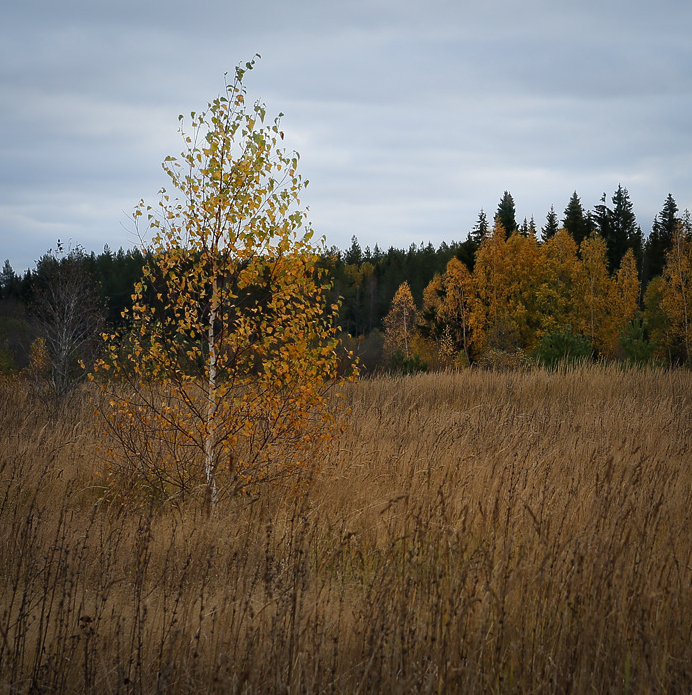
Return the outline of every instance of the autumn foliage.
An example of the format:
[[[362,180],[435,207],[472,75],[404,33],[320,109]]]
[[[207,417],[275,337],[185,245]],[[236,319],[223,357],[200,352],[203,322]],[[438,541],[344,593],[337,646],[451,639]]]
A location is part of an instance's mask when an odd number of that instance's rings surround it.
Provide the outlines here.
[[[556,364],[556,351],[563,350],[563,358],[619,360],[635,364],[682,365],[690,362],[692,343],[692,226],[688,214],[683,218],[671,218],[669,242],[661,253],[660,275],[652,275],[654,266],[649,253],[642,268],[641,247],[632,244],[618,255],[618,264],[613,266],[610,239],[594,229],[578,243],[570,230],[562,228],[538,241],[534,227],[525,225],[508,235],[498,216],[492,229],[484,227],[481,234],[456,247],[443,272],[435,273],[407,311],[417,319],[414,334],[406,336],[410,360],[422,359],[431,369],[447,369],[474,364],[501,367],[528,367],[533,363]],[[385,323],[385,344],[401,343],[402,321],[392,318],[400,313],[401,293],[409,287],[405,282],[396,295]],[[451,249],[441,246],[440,253]],[[429,253],[421,247],[420,254]]]
[[[516,230],[508,238],[499,220],[495,227],[481,240],[472,273],[458,258],[453,258],[442,275],[434,278],[423,294],[423,305],[418,329],[428,340],[428,349],[436,351],[438,365],[464,364],[488,354],[530,354],[535,351],[543,336],[569,327],[576,335],[588,338],[595,353],[609,358],[618,357],[622,352],[619,341],[622,333],[639,312],[640,286],[636,262],[631,250],[625,254],[618,269],[612,275],[608,271],[607,248],[604,238],[596,235],[589,236],[579,246],[564,228],[541,244],[533,233],[522,234]]]
[[[234,494],[248,486],[289,472],[314,460],[313,450],[331,437],[332,413],[326,409],[327,391],[337,378],[336,305],[326,305],[327,283],[317,267],[318,249],[311,243],[312,231],[304,228],[299,196],[305,184],[297,172],[298,155],[283,151],[278,119],[265,125],[265,107],[259,103],[247,109],[242,81],[246,69],[237,69],[234,82],[200,114],[192,113],[190,132],[182,130],[186,148],[179,159],[168,157],[163,165],[180,197],[172,199],[164,189],[157,209],[140,204],[135,213],[135,222],[144,221],[152,235],[142,281],[136,285],[127,329],[107,336],[106,356],[96,365],[96,374],[108,396],[107,422],[115,443],[113,467],[136,488],[165,499],[204,489],[210,505],[216,505],[220,494]]]
[[[405,358],[409,358],[412,351],[412,341],[415,334],[416,322],[416,307],[408,283],[404,281],[397,291],[392,302],[392,308],[384,320],[385,332],[385,339],[384,348],[386,353],[391,356],[397,352],[401,352]]]

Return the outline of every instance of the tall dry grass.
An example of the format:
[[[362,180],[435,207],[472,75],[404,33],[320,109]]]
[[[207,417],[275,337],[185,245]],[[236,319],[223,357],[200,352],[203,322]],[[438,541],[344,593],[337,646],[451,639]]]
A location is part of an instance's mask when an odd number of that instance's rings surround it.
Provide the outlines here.
[[[212,520],[193,507],[145,509],[103,502],[93,408],[86,399],[56,422],[36,410],[20,385],[4,384],[0,405],[0,684],[4,692],[144,693],[365,692],[561,693],[574,692],[684,693],[692,691],[691,374],[685,371],[630,371],[591,366],[562,373],[474,372],[369,380],[348,388],[348,428],[311,485],[274,487],[229,501]]]

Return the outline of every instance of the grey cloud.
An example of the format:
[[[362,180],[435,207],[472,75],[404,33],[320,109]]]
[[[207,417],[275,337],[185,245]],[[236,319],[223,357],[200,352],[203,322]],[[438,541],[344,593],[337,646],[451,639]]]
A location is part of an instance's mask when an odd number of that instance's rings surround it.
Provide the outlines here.
[[[312,181],[304,197],[318,232],[327,233],[328,243],[345,246],[356,233],[365,247],[465,237],[481,207],[492,214],[504,189],[512,190],[519,215],[542,221],[552,203],[560,214],[575,188],[589,207],[620,184],[628,185],[639,220],[646,227],[670,191],[682,207],[689,206],[691,137],[688,122],[692,89],[692,50],[687,35],[692,7],[682,2],[623,1],[488,0],[484,2],[367,0],[233,3],[203,0],[193,5],[176,0],[165,3],[128,0],[105,4],[76,0],[45,2],[12,3],[0,28],[0,126],[9,136],[0,145],[0,262],[8,256],[17,268],[29,265],[62,235],[95,248],[132,243],[126,215],[141,196],[151,200],[166,181],[159,162],[180,150],[176,115],[199,109],[222,88],[222,74],[259,51],[263,57],[247,82],[251,97],[266,101],[270,114],[283,111],[287,146],[301,151],[303,174]]]

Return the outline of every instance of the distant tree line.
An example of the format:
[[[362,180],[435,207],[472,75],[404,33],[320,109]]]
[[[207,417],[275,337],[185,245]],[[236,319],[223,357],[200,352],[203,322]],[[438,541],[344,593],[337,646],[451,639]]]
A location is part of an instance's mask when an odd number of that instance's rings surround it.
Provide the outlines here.
[[[422,301],[414,297],[408,282],[399,287],[385,321],[384,357],[390,368],[405,371],[476,364],[519,365],[533,359],[551,365],[564,358],[588,359],[598,357],[638,363],[681,364],[690,362],[692,301],[692,226],[688,212],[679,215],[675,201],[669,194],[646,242],[635,218],[627,191],[619,186],[609,207],[604,196],[592,214],[584,211],[576,193],[572,196],[561,226],[552,207],[540,232],[533,221],[517,225],[511,195],[506,191],[490,228],[483,211],[469,239],[475,246],[472,265],[453,258],[424,290]]]
[[[113,252],[106,246],[101,254],[88,253],[80,247],[65,249],[58,240],[56,250],[50,250],[22,275],[16,274],[7,259],[0,274],[0,373],[27,370],[33,359],[35,371],[47,371],[48,381],[53,383],[56,396],[77,379],[76,364],[81,360],[88,360],[96,348],[98,335],[102,328],[121,325],[123,311],[131,305],[135,283],[141,278],[146,257],[137,249]]]
[[[668,363],[687,362],[687,351],[674,341],[670,330],[664,338],[660,327],[670,320],[656,299],[662,288],[678,287],[678,305],[687,295],[683,267],[679,263],[677,285],[672,279],[671,253],[677,243],[678,260],[682,259],[681,241],[689,240],[692,227],[688,211],[682,213],[669,193],[646,238],[637,222],[628,190],[620,185],[609,200],[605,193],[592,211],[585,210],[576,191],[570,198],[560,219],[552,206],[540,228],[533,219],[518,222],[512,193],[505,191],[491,220],[483,209],[464,242],[443,243],[436,249],[430,244],[382,252],[379,248],[362,250],[355,236],[347,252],[332,251],[326,259],[334,280],[334,294],[342,299],[341,325],[366,367],[401,366],[402,356],[386,344],[385,319],[391,311],[401,311],[403,299],[394,297],[405,282],[418,318],[408,327],[415,332],[413,353],[404,359],[414,359],[419,366],[444,363],[439,354],[439,337],[452,331],[442,318],[451,311],[448,303],[432,322],[436,294],[444,300],[450,284],[458,283],[461,272],[479,281],[466,289],[472,295],[465,298],[475,309],[475,331],[465,324],[465,345],[457,339],[454,348],[465,353],[462,362],[478,362],[489,351],[533,353],[543,335],[547,344],[555,331],[563,331],[562,337],[572,336],[572,350],[580,340],[587,339],[593,356],[622,357],[627,353],[619,346],[620,330],[638,330],[648,345],[637,352]],[[556,282],[565,301],[579,302],[577,294],[584,291],[574,274],[569,284],[558,276],[545,278],[545,274],[566,272],[548,259],[558,245],[568,245],[575,269],[585,273],[584,253],[603,254],[598,260],[602,281],[600,301],[611,307],[608,319],[594,311],[587,326],[582,316],[554,313],[547,305],[540,310],[530,297],[546,290],[542,282]],[[617,320],[606,287],[624,283],[626,275],[630,300],[627,311]],[[488,326],[488,317],[504,301],[505,326]],[[524,301],[511,305],[509,293],[523,283]],[[478,287],[494,283],[494,307]],[[482,278],[487,268],[475,268],[480,258],[486,265],[490,257],[494,278]],[[523,320],[528,323],[520,336],[513,325]],[[504,275],[497,273],[500,260],[506,265]],[[611,332],[607,342],[602,339],[603,331]],[[637,329],[625,325],[638,319]],[[601,338],[597,338],[596,323],[600,324]]]
[[[672,303],[663,290],[675,286],[683,304],[681,311],[685,322],[688,281],[683,261],[692,228],[688,211],[681,213],[672,195],[668,195],[646,238],[638,225],[627,189],[619,185],[609,201],[605,193],[593,210],[585,210],[576,191],[572,195],[560,218],[552,206],[540,228],[533,219],[518,222],[512,194],[505,191],[491,220],[483,209],[464,241],[443,242],[437,249],[431,244],[411,245],[408,249],[369,247],[362,249],[355,234],[347,250],[332,248],[324,251],[321,263],[332,279],[331,299],[340,301],[339,322],[345,344],[358,352],[366,369],[377,369],[392,361],[385,348],[385,322],[399,288],[406,283],[420,320],[416,330],[420,337],[432,340],[441,333],[431,322],[433,288],[444,300],[445,284],[450,282],[450,261],[457,276],[461,267],[474,278],[478,261],[487,258],[492,239],[497,253],[502,240],[510,254],[507,266],[530,277],[530,257],[511,257],[511,249],[529,249],[544,260],[555,237],[561,236],[563,245],[573,243],[577,262],[583,264],[583,244],[600,238],[605,255],[605,274],[614,283],[626,257],[629,270],[636,274],[636,306],[643,338],[659,340],[654,354],[671,362],[687,362],[687,348],[661,337],[661,325],[671,318],[657,316],[652,308],[657,296],[659,309]],[[112,251],[106,246],[101,254],[89,253],[80,248],[50,251],[37,261],[34,268],[19,276],[6,260],[0,274],[0,371],[26,369],[31,359],[31,346],[41,332],[40,315],[50,283],[55,282],[56,268],[78,267],[103,318],[103,325],[114,330],[123,326],[123,311],[130,306],[135,283],[141,278],[146,256],[138,249]],[[595,353],[615,356],[621,353],[594,340],[595,330],[587,336],[583,326],[574,325],[573,317],[555,315],[551,318],[526,318],[535,324],[531,338],[516,339],[505,347],[532,350],[544,334],[567,329],[590,340]],[[474,343],[468,333],[466,347],[457,345],[469,361],[478,361],[494,340],[480,340],[480,330],[476,325]],[[672,251],[677,253],[677,281],[671,276]],[[527,246],[518,240],[534,239]]]

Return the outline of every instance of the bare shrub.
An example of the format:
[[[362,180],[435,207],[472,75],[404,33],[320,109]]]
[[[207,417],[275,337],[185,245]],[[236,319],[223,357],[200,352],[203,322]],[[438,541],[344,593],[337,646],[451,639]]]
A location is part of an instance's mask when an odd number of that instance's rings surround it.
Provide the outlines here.
[[[32,314],[39,338],[32,345],[30,363],[24,373],[31,383],[33,392],[46,407],[53,411],[59,410],[84,380],[98,352],[105,313],[104,308],[98,299],[95,287],[85,268],[85,252],[79,247],[65,252],[59,242],[57,251],[48,253],[38,262],[36,275],[39,280],[32,308]]]

